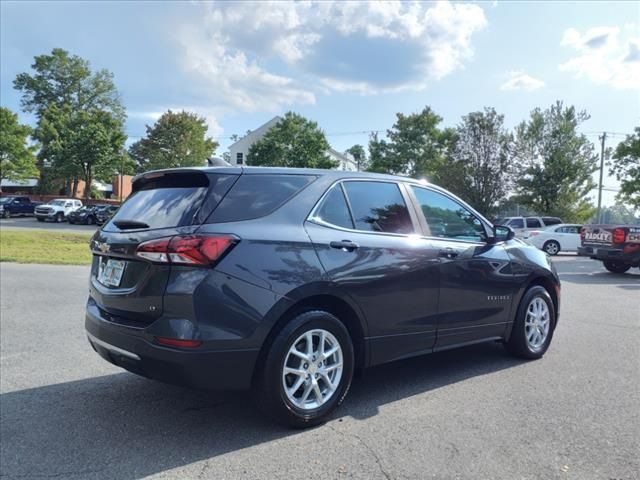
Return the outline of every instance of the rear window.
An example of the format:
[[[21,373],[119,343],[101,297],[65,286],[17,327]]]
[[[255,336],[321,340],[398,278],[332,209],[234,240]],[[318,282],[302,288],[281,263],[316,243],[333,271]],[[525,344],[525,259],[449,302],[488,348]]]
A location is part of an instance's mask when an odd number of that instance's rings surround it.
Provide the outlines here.
[[[546,226],[553,225],[561,224],[562,222],[562,220],[558,218],[552,217],[541,217]]]
[[[199,173],[195,174],[185,174],[165,175],[157,179],[144,179],[134,186],[135,191],[122,205],[104,229],[108,231],[119,231],[118,227],[113,224],[117,221],[133,220],[147,224],[152,229],[179,227],[202,223],[203,219],[212,211],[233,183],[237,176],[213,174],[209,175]]]
[[[354,227],[351,217],[341,185],[340,184],[333,186],[325,197],[315,216],[315,218],[322,222],[345,228],[353,229]]]
[[[524,223],[523,219],[519,218],[520,219],[512,219],[506,224],[512,228],[524,228]]]
[[[207,221],[207,223],[217,223],[241,221],[263,217],[271,213],[281,206],[314,180],[316,176],[298,175],[288,175],[284,174],[278,175],[270,174],[246,175],[241,176],[224,198]]]
[[[540,228],[543,226],[542,225],[538,219],[532,218],[527,218],[526,220],[527,228]]]

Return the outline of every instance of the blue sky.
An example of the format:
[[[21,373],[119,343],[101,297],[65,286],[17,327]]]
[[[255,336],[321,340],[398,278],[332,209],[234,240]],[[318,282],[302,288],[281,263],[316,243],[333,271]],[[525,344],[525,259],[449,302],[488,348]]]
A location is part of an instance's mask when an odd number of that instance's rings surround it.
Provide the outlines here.
[[[16,74],[28,70],[34,56],[60,47],[89,60],[93,68],[106,68],[112,71],[128,112],[127,132],[131,142],[145,132],[144,126],[168,108],[194,110],[207,118],[211,134],[221,143],[220,155],[230,142],[227,136],[254,128],[275,115],[292,109],[318,122],[335,148],[343,150],[356,143],[367,144],[368,133],[350,133],[386,129],[393,124],[396,112],[411,113],[430,105],[444,120],[443,125],[455,126],[462,115],[489,105],[505,115],[507,126],[514,127],[536,106],[546,107],[558,99],[588,111],[592,118],[582,128],[596,142],[599,130],[628,134],[640,121],[640,4],[636,2],[521,2],[357,3],[270,3],[64,2],[2,2],[0,6],[0,104],[18,111],[20,95],[11,86]],[[624,137],[613,135],[612,144]]]

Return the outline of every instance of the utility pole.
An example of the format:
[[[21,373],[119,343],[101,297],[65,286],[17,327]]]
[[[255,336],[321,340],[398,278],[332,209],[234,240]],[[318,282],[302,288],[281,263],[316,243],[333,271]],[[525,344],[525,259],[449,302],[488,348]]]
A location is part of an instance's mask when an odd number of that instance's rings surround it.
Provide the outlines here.
[[[604,160],[605,152],[606,132],[603,132],[602,136],[598,136],[601,142],[601,151],[600,168],[599,181],[598,194],[597,217],[597,222],[601,224],[602,218],[602,214],[601,210],[602,198],[603,180]]]

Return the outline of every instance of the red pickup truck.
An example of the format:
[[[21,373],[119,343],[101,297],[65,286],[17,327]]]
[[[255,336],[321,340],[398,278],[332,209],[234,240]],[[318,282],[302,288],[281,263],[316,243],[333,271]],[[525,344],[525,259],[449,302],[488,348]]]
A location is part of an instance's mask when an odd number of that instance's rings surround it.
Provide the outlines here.
[[[578,249],[578,254],[602,261],[606,269],[614,273],[623,273],[634,267],[640,267],[640,225],[585,225],[581,231],[581,245]]]

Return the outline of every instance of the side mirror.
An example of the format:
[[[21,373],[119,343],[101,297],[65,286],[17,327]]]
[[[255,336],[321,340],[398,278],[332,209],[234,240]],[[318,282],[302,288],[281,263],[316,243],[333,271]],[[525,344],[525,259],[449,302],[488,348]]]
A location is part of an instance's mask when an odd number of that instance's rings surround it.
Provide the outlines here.
[[[490,238],[488,243],[495,243],[507,241],[512,239],[516,236],[514,230],[507,226],[501,225],[493,225],[493,237]]]

